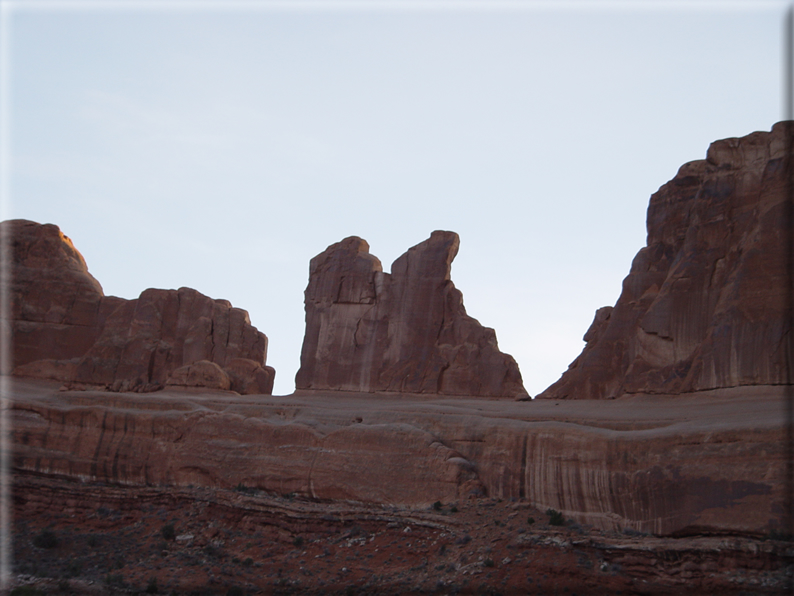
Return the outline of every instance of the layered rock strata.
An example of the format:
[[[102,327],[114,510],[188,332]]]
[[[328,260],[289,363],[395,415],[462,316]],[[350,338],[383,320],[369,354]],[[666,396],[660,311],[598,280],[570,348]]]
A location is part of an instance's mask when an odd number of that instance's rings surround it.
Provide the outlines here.
[[[271,393],[275,372],[266,365],[267,337],[251,325],[247,311],[232,307],[228,301],[212,299],[192,289],[167,290],[147,289],[134,301],[105,295],[99,282],[89,273],[84,259],[58,227],[22,220],[3,222],[3,233],[11,242],[10,326],[12,331],[11,371],[14,375],[60,380],[72,387],[100,387],[118,391],[155,391],[167,385],[202,386],[231,389],[241,393]]]
[[[16,380],[13,389],[13,471],[126,485],[252,487],[281,494],[294,493],[313,498],[426,507],[437,501],[452,503],[483,496],[524,501],[543,510],[554,508],[569,518],[605,529],[629,529],[660,534],[738,533],[758,536],[786,528],[786,421],[780,416],[782,387],[738,388],[688,396],[636,396],[608,402],[534,400],[531,404],[473,398],[382,395],[374,399],[355,393],[314,391],[285,397],[239,396],[227,393],[170,391],[154,394],[59,391],[56,383]]]
[[[494,331],[466,314],[461,294],[450,279],[451,264],[458,251],[459,237],[453,232],[435,231],[429,239],[411,248],[393,263],[391,275],[383,272],[380,261],[370,253],[367,242],[357,237],[351,237],[331,246],[311,261],[309,283],[305,292],[306,330],[296,382],[297,389],[326,389],[371,392],[399,392],[490,397],[526,397],[517,363],[512,357],[499,351]]]
[[[560,379],[537,397],[543,398],[600,399],[641,392],[680,393],[735,386],[791,383],[792,359],[791,249],[792,235],[790,168],[793,123],[777,123],[771,131],[718,141],[709,146],[706,159],[684,164],[675,177],[651,197],[647,215],[648,245],[639,251],[623,284],[623,290],[615,306],[598,309],[594,322],[584,337],[587,346]]]

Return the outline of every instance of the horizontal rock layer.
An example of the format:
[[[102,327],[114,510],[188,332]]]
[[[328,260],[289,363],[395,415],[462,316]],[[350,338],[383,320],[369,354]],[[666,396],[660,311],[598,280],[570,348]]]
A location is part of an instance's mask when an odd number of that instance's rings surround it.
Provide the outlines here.
[[[780,418],[781,387],[738,388],[719,395],[636,397],[610,402],[513,402],[395,396],[366,396],[337,392],[313,392],[278,398],[168,391],[150,395],[95,392],[58,392],[55,383],[17,380],[13,387],[13,468],[18,471],[131,485],[235,487],[240,484],[283,494],[292,492],[320,499],[347,499],[364,502],[421,506],[482,496],[522,500],[538,507],[559,509],[565,516],[603,528],[671,534],[704,532],[760,534],[783,528],[786,460],[784,421]]]
[[[681,393],[733,386],[791,383],[792,341],[791,259],[792,227],[790,186],[792,123],[777,123],[769,133],[757,132],[745,137],[717,141],[709,147],[706,159],[683,165],[676,176],[651,197],[647,215],[648,243],[635,257],[616,305],[599,310],[584,339],[588,344],[561,379],[537,397],[560,399],[610,398],[629,393]]]
[[[12,343],[11,371],[14,375],[59,380],[73,387],[98,386],[116,391],[155,391],[170,383],[182,385],[187,372],[178,369],[202,361],[208,361],[221,368],[230,389],[243,393],[271,393],[275,371],[266,365],[267,337],[250,324],[248,313],[224,300],[214,300],[192,289],[167,290],[147,289],[135,300],[104,296],[101,286],[89,273],[84,259],[58,227],[22,220],[2,222],[4,236],[11,241],[12,282],[10,288]],[[219,379],[208,379],[209,387],[220,388]],[[193,384],[203,377],[192,374]]]
[[[526,397],[518,366],[512,357],[499,351],[494,331],[466,314],[462,296],[450,279],[451,264],[458,251],[459,237],[453,232],[435,231],[429,239],[411,248],[393,263],[391,274],[384,273],[379,260],[369,253],[369,245],[359,237],[351,237],[331,246],[311,261],[309,283],[305,293],[306,329],[296,384],[297,389],[327,389],[370,392],[384,391],[489,397]]]

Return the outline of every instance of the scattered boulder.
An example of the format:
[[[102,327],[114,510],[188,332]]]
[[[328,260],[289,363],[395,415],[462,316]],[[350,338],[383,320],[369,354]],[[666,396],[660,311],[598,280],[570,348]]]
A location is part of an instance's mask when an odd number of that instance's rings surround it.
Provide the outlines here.
[[[309,283],[305,293],[306,329],[296,385],[297,389],[325,389],[370,392],[382,391],[490,397],[521,397],[526,395],[517,364],[513,358],[499,351],[494,331],[466,314],[461,293],[450,280],[451,263],[458,251],[459,237],[454,232],[434,231],[429,239],[411,248],[394,262],[391,275],[383,272],[380,261],[369,253],[369,245],[361,238],[351,237],[331,246],[311,261]]]
[[[214,300],[190,288],[175,290],[147,289],[136,299],[130,300],[104,295],[101,285],[88,271],[84,258],[57,226],[13,219],[0,224],[11,243],[12,275],[10,309],[13,348],[9,371],[14,375],[63,381],[67,388],[98,387],[115,391],[155,391],[162,388],[173,375],[174,384],[198,383],[206,373],[207,386],[218,388],[224,384],[241,393],[271,393],[275,371],[266,365],[267,337],[250,324],[248,313],[224,300]],[[206,365],[174,374],[177,370],[203,360],[222,369],[223,377],[208,373]]]
[[[609,399],[630,393],[680,393],[747,385],[784,384],[790,382],[792,317],[790,248],[792,229],[790,185],[791,145],[794,122],[777,123],[770,132],[756,132],[745,137],[717,141],[710,146],[706,159],[683,165],[675,177],[651,197],[647,218],[648,242],[635,258],[615,307],[600,309],[584,339],[588,344],[561,378],[537,397],[559,399]]]

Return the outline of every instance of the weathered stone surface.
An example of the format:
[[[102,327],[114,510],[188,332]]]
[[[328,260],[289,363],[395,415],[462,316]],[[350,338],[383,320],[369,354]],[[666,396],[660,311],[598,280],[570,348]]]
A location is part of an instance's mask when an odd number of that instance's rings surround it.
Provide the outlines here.
[[[231,358],[226,365],[225,371],[229,376],[231,383],[231,389],[241,394],[272,394],[275,375],[275,370],[271,367],[263,365],[249,358]]]
[[[101,386],[120,391],[154,391],[163,387],[171,373],[182,366],[203,360],[210,361],[225,369],[236,358],[247,358],[264,367],[268,339],[251,325],[246,311],[232,307],[226,300],[214,300],[192,289],[182,288],[178,290],[145,290],[139,298],[124,303],[109,317],[98,340],[78,363],[73,380],[78,384]],[[253,379],[246,379],[246,388]]]
[[[331,246],[311,261],[309,283],[305,293],[306,329],[296,385],[297,389],[327,389],[370,392],[385,391],[490,397],[518,397],[526,395],[517,365],[512,357],[499,351],[494,332],[466,314],[461,294],[450,280],[451,263],[458,251],[459,239],[456,233],[435,231],[429,239],[412,248],[393,263],[391,274],[384,273],[379,260],[368,252],[368,243],[357,237],[351,237]]]
[[[212,362],[205,360],[200,360],[178,368],[171,373],[166,382],[166,386],[173,387],[206,388],[222,390],[229,390],[231,386],[231,382],[229,377],[220,366]]]
[[[383,394],[375,398],[358,393],[312,391],[284,397],[250,397],[211,392],[165,391],[154,394],[122,394],[102,392],[57,392],[58,383],[18,380],[13,385],[13,465],[15,471],[131,485],[211,486],[231,488],[241,484],[280,494],[293,493],[319,499],[347,499],[363,502],[425,507],[437,501],[449,503],[480,496],[523,501],[544,510],[550,506],[570,518],[606,529],[631,529],[662,534],[735,532],[759,535],[785,527],[786,421],[780,414],[783,387],[742,387],[684,396],[632,396],[613,401],[535,401],[529,404],[509,401]]]
[[[44,363],[21,370],[47,369],[45,376],[65,380],[71,374],[74,363],[70,361],[83,355],[97,339],[106,318],[123,300],[104,296],[100,283],[88,273],[84,259],[71,242],[54,224],[41,225],[27,220],[2,221],[2,237],[9,239],[12,270],[9,288],[11,326],[13,338],[13,349],[9,363],[12,370],[42,360],[62,361],[44,367]]]
[[[600,309],[584,339],[588,344],[560,380],[540,394],[539,398],[600,399],[641,392],[674,393],[747,385],[790,383],[792,349],[790,288],[793,277],[788,255],[792,232],[788,189],[791,153],[792,123],[777,123],[770,132],[757,132],[745,137],[717,141],[710,146],[705,160],[684,164],[676,176],[651,197],[647,218],[648,243],[636,256],[614,309]]]
[[[85,261],[69,239],[53,224],[42,225],[24,220],[2,222],[3,233],[10,237],[12,270],[10,314],[13,346],[11,368],[14,375],[61,380],[71,387],[100,387],[118,391],[152,391],[161,389],[173,371],[204,359],[221,367],[233,390],[244,393],[268,393],[272,391],[274,370],[266,365],[267,337],[250,324],[248,313],[223,300],[214,300],[192,289],[166,290],[147,289],[135,300],[104,296],[101,286],[88,272]],[[211,387],[218,388],[218,380],[208,378]]]

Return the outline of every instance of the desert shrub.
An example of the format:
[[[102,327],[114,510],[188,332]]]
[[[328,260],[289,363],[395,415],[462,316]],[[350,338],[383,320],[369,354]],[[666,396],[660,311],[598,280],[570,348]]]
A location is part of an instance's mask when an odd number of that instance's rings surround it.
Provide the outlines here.
[[[156,578],[152,577],[149,581],[145,590],[147,594],[157,594],[159,591]]]
[[[433,503],[432,508],[437,511],[440,511],[442,508],[442,503],[439,501],[435,501],[437,502]]]
[[[561,526],[565,524],[565,520],[561,512],[557,511],[553,509],[547,509],[546,514],[550,516],[549,525],[556,526]]]
[[[39,548],[48,549],[56,548],[59,543],[57,536],[52,530],[44,530],[33,538],[33,545]]]
[[[176,535],[174,525],[171,523],[164,525],[161,530],[162,537],[166,540],[174,540]]]
[[[784,530],[774,528],[769,531],[767,536],[769,540],[788,541],[792,541],[792,535]]]
[[[244,596],[244,592],[243,589],[238,586],[233,586],[228,589],[226,596]]]
[[[70,561],[67,565],[66,571],[67,577],[75,577],[79,576],[82,570],[81,564],[77,561]]]
[[[205,554],[210,557],[217,558],[221,558],[223,552],[219,548],[211,544],[207,544],[203,549]]]
[[[296,536],[293,541],[293,545],[297,548],[298,548],[302,547],[304,543],[304,539],[300,536]]]
[[[107,574],[105,578],[105,584],[109,586],[120,587],[124,587],[124,580],[123,575],[119,574]]]
[[[483,562],[484,567],[494,567],[494,561],[490,558],[486,558]]]
[[[535,523],[535,518],[533,517],[529,517],[527,521],[528,524],[531,525]]]
[[[248,557],[242,561],[242,565],[246,567],[250,567],[253,566],[254,562],[252,558],[250,557]]]
[[[450,512],[452,513],[456,513],[458,512],[458,508],[454,505],[450,508]]]

